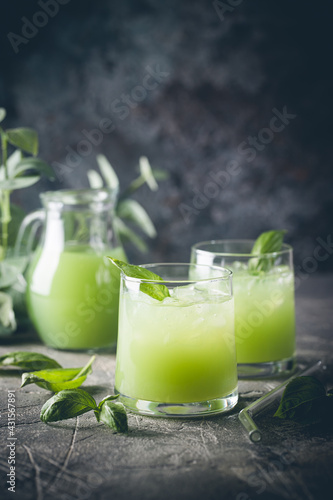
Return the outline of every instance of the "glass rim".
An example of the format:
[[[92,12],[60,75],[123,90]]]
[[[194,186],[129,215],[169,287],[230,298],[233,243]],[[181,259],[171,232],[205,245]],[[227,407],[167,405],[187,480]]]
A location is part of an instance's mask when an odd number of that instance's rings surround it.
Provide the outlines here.
[[[210,245],[230,243],[240,244],[243,243],[252,243],[252,247],[256,240],[252,239],[221,239],[219,240],[211,240],[201,241],[191,246],[191,250],[197,252],[201,254],[214,254],[217,256],[234,257],[238,257],[259,258],[263,257],[267,258],[289,253],[293,251],[293,249],[291,245],[284,243],[282,245],[282,249],[278,251],[267,253],[258,254],[254,254],[246,252],[229,252],[231,251],[220,252],[198,248],[203,245]]]
[[[40,198],[42,202],[51,203],[60,203],[64,205],[74,205],[72,206],[83,204],[95,203],[114,202],[118,193],[118,188],[101,187],[101,188],[66,189],[51,190],[40,193]]]
[[[121,270],[122,279],[123,277],[126,281],[137,282],[151,283],[162,284],[174,284],[178,283],[184,284],[199,283],[219,281],[226,280],[231,280],[233,273],[230,269],[224,267],[213,265],[200,264],[192,263],[182,263],[177,262],[173,263],[155,263],[143,264],[139,266],[146,269],[151,267],[166,266],[164,267],[179,266],[184,266],[188,267],[194,266],[216,270],[224,274],[220,276],[215,276],[210,278],[196,279],[192,280],[188,279],[183,279],[157,280],[146,278],[137,278],[131,277],[125,274],[123,270]]]

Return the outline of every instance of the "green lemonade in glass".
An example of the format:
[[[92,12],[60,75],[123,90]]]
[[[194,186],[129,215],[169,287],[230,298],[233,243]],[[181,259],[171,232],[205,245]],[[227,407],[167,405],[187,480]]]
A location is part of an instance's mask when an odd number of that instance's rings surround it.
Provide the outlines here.
[[[233,276],[235,304],[235,328],[237,356],[237,362],[241,364],[262,363],[281,360],[293,357],[295,349],[295,322],[294,289],[294,274],[285,266],[276,267],[264,276],[249,276],[247,271],[235,270]]]
[[[27,303],[29,314],[42,341],[48,346],[60,349],[72,349],[77,350],[96,349],[114,346],[117,340],[118,318],[118,309],[120,278],[118,271],[105,256],[109,255],[126,260],[122,247],[104,251],[104,255],[98,255],[90,247],[77,245],[67,247],[61,252],[52,254],[49,250],[44,252],[41,247],[37,250],[34,260],[29,270],[27,293]]]
[[[191,262],[208,265],[220,265],[231,270],[233,274],[233,283],[235,307],[235,330],[238,372],[239,377],[266,376],[289,372],[294,368],[295,352],[295,314],[294,291],[294,278],[292,258],[292,248],[288,245],[283,244],[281,250],[268,254],[261,254],[257,256],[250,253],[255,241],[249,240],[216,240],[198,243],[192,247]],[[261,263],[261,268],[255,269]]]
[[[219,291],[218,286],[211,291],[198,288],[194,285],[177,286],[170,290],[171,296],[166,298],[161,302],[138,290],[131,289],[122,284],[119,309],[119,332],[118,336],[115,387],[120,394],[126,396],[125,405],[131,400],[140,400],[142,404],[135,407],[129,403],[130,410],[142,409],[142,413],[147,413],[144,402],[161,402],[165,404],[180,404],[193,403],[227,397],[237,391],[237,375],[234,333],[234,304],[232,296]],[[182,413],[181,405],[178,413]]]

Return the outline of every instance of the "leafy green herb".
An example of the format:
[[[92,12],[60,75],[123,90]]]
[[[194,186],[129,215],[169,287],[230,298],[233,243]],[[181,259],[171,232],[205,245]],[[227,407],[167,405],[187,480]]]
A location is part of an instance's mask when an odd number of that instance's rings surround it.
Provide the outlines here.
[[[280,251],[282,246],[284,235],[287,232],[284,230],[271,230],[263,233],[258,237],[253,246],[251,253],[253,255],[261,255],[257,258],[252,258],[249,260],[248,269],[250,273],[256,275],[262,272],[266,272],[273,266],[274,262],[274,257],[270,256],[263,256],[263,254],[271,254]]]
[[[163,281],[163,279],[159,276],[145,268],[138,266],[131,265],[119,260],[108,257],[114,265],[118,267],[126,276],[134,278],[147,280],[158,281]],[[157,300],[162,301],[167,297],[171,297],[168,289],[165,285],[154,283],[144,282],[140,284],[140,290],[144,293]]]
[[[38,152],[38,136],[36,131],[30,128],[25,127],[5,130],[0,126],[1,155],[0,164],[0,263],[9,262],[10,265],[1,265],[0,270],[0,289],[4,289],[17,283],[17,278],[21,274],[20,265],[16,265],[14,259],[10,258],[11,246],[15,233],[15,211],[14,207],[11,203],[11,195],[14,190],[29,187],[39,181],[41,174],[45,174],[51,178],[55,178],[52,169],[43,161],[35,157]],[[0,107],[0,123],[6,118],[6,110]],[[11,331],[15,331],[16,327],[16,321],[11,321],[10,325]],[[0,323],[4,324],[2,320],[6,321],[7,315],[0,315]],[[14,302],[14,308],[12,305],[10,314],[15,318],[14,311],[16,305]],[[10,154],[13,145],[16,149]],[[7,302],[7,310],[11,303]],[[23,157],[27,154],[32,156]],[[5,290],[6,295],[9,291]]]
[[[124,407],[122,403],[118,402],[114,402],[107,400],[103,404],[98,415],[97,420],[104,423],[109,427],[119,432],[127,432],[128,428],[127,415]]]
[[[158,187],[157,181],[168,179],[168,173],[162,170],[151,168],[149,161],[146,157],[139,157],[139,167],[140,173],[138,177],[134,179],[126,189],[121,192],[115,207],[114,230],[120,241],[123,244],[130,242],[135,245],[138,250],[142,252],[147,251],[147,245],[144,239],[135,232],[137,227],[146,235],[151,238],[155,237],[157,233],[154,224],[143,206],[136,201],[129,198],[134,192],[146,184],[151,190],[156,191]],[[96,158],[101,174],[94,170],[89,170],[87,174],[90,186],[95,189],[106,186],[112,189],[119,189],[119,180],[117,174],[108,160],[104,155],[99,154]],[[135,231],[127,224],[134,226]]]
[[[20,351],[16,351],[7,354],[0,357],[0,365],[5,366],[15,366],[23,370],[40,370],[52,368],[61,368],[61,366],[58,362],[51,358],[45,355],[39,353],[31,352]]]
[[[40,417],[43,422],[47,423],[72,418],[83,414],[91,410],[97,409],[96,403],[93,397],[84,390],[76,388],[77,389],[68,389],[60,391],[48,400],[42,407]]]
[[[80,387],[92,370],[91,366],[94,361],[95,357],[94,355],[89,361],[85,367],[74,369],[66,369],[62,368],[58,369],[50,369],[26,373],[22,374],[22,383],[21,388],[29,384],[35,383],[40,387],[54,392],[58,392],[65,389],[71,389]]]
[[[0,122],[1,122],[5,119],[6,115],[6,110],[4,108],[0,108]]]
[[[106,397],[97,405],[95,399],[85,391],[81,389],[71,389],[60,391],[47,401],[42,408],[40,417],[43,422],[48,423],[75,417],[93,410],[98,422],[102,422],[118,432],[128,432],[127,415],[124,406],[119,402],[112,402],[120,396],[110,395]]]
[[[108,401],[112,401],[117,399],[119,398],[119,394],[115,395],[109,395],[102,399],[98,406],[98,409],[101,409],[102,405],[106,402]]]
[[[304,424],[308,424],[329,418],[333,420],[333,398],[331,394],[326,395],[326,391],[324,385],[314,377],[310,376],[295,377],[286,387],[277,410],[274,416],[283,419],[289,419]]]
[[[16,323],[15,316],[13,310],[13,302],[12,297],[8,294],[1,292],[0,293],[0,322],[5,328],[9,328],[10,330],[14,330],[16,327]]]

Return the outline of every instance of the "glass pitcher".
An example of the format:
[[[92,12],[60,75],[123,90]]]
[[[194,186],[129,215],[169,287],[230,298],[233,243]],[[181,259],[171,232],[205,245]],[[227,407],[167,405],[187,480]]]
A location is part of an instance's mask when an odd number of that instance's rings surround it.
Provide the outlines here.
[[[42,193],[40,196],[44,209],[27,216],[21,228],[21,236],[29,225],[37,219],[42,220],[43,226],[41,241],[37,247],[27,273],[27,304],[29,315],[43,343],[52,348],[68,350],[98,350],[114,347],[117,341],[119,289],[120,276],[117,269],[105,256],[111,256],[126,261],[123,249],[117,241],[112,227],[113,213],[118,191],[106,189],[61,190]]]

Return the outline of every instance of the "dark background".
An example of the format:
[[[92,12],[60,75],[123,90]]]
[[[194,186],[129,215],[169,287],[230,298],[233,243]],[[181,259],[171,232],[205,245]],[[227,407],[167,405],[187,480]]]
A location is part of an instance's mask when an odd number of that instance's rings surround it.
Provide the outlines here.
[[[327,2],[226,0],[220,7],[210,1],[71,0],[65,5],[59,5],[59,12],[24,43],[18,43],[16,53],[7,35],[11,32],[22,37],[23,15],[30,21],[41,8],[37,1],[13,0],[1,8],[1,50],[0,105],[7,109],[6,127],[31,126],[37,129],[40,139],[40,156],[55,167],[57,180],[52,183],[45,179],[34,187],[16,192],[13,197],[26,211],[40,207],[38,194],[47,189],[88,187],[87,169],[97,167],[95,155],[104,152],[117,172],[123,188],[135,177],[139,156],[146,155],[153,166],[165,169],[170,175],[155,193],[144,187],[136,196],[150,214],[158,230],[158,238],[149,242],[149,254],[140,254],[131,247],[126,251],[133,262],[188,260],[190,245],[198,241],[215,238],[254,238],[262,231],[275,228],[288,230],[286,240],[294,246],[296,266],[316,271],[333,270],[333,257],[310,268],[317,237],[326,241],[332,231],[333,198],[332,141],[332,10]],[[85,139],[82,131],[96,129],[104,118],[111,119],[115,127],[89,155],[81,155],[76,166],[65,164],[69,147],[76,151],[81,140]],[[281,112],[284,107],[295,116],[280,132],[267,132],[274,108]],[[143,99],[135,87],[142,85],[148,68],[165,73],[155,89],[147,91]],[[213,175],[228,171],[232,164],[234,174],[216,189],[209,183]],[[244,153],[248,139],[259,135],[267,144],[260,143],[256,154]],[[114,101],[134,92],[138,98],[120,112]]]

